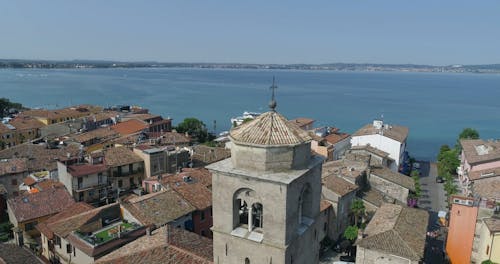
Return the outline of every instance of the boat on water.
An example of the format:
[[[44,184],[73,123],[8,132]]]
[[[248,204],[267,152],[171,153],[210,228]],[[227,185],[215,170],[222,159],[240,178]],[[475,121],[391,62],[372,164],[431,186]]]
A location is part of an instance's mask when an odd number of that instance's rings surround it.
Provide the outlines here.
[[[230,119],[233,126],[238,126],[242,124],[245,120],[249,120],[250,119],[252,120],[262,114],[257,112],[252,112],[244,111],[242,116],[234,117]]]

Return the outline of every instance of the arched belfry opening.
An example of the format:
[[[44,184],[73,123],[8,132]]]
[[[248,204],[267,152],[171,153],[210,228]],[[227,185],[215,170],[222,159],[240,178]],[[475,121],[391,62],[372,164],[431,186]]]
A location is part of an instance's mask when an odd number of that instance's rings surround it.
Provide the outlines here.
[[[298,212],[298,218],[299,224],[306,224],[310,222],[314,216],[313,217],[312,208],[312,195],[311,188],[309,184],[305,184],[302,189],[301,194],[300,194],[298,203],[299,207]]]
[[[242,188],[235,192],[233,202],[233,229],[238,227],[242,227],[248,229],[248,232],[252,232],[255,228],[263,228],[263,206],[260,199],[254,190],[246,188]]]

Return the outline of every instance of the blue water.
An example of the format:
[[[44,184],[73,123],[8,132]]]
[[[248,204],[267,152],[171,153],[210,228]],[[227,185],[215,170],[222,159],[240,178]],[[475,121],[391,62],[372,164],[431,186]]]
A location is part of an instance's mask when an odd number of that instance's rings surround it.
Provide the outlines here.
[[[277,109],[288,118],[309,117],[316,120],[316,125],[326,125],[339,127],[344,131],[352,133],[365,124],[383,115],[385,122],[407,126],[411,129],[408,141],[409,154],[419,159],[434,159],[441,144],[453,145],[459,132],[466,126],[478,129],[482,138],[500,138],[500,75],[415,73],[387,72],[389,73],[314,71],[191,69],[69,69],[65,70],[27,69],[0,69],[0,96],[33,107],[54,108],[77,104],[95,104],[105,106],[124,104],[140,105],[149,108],[151,112],[174,118],[174,123],[179,122],[186,117],[196,117],[203,120],[211,130],[216,119],[218,132],[230,129],[230,117],[240,115],[244,111],[267,111],[272,75],[276,76],[279,87],[276,94],[278,105]]]

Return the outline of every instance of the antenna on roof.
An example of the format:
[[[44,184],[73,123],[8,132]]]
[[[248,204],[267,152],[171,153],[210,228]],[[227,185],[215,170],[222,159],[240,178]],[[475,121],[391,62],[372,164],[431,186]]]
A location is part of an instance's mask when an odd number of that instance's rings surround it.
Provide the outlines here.
[[[271,100],[269,104],[270,109],[274,112],[277,105],[275,98],[275,90],[278,88],[275,83],[275,76],[273,76],[273,80],[272,85],[270,88],[272,91],[272,96]]]

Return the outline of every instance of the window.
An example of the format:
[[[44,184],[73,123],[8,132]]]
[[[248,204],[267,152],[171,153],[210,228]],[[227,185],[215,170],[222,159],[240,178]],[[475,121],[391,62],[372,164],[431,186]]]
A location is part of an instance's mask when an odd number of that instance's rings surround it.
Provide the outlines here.
[[[83,187],[83,178],[78,178],[77,182],[78,186],[77,188],[80,189]]]
[[[201,230],[201,236],[207,237],[206,236],[206,231],[205,230]]]
[[[118,186],[120,189],[123,185],[123,181],[122,180],[118,180]]]
[[[17,185],[18,184],[17,179],[12,179],[11,182],[12,185]]]
[[[36,221],[28,223],[25,224],[25,231],[29,231],[35,229],[35,226],[39,223]]]
[[[59,248],[61,248],[61,241],[60,237],[56,236],[55,237],[55,245],[59,245]]]
[[[71,244],[67,244],[66,246],[67,254],[71,254],[72,252],[72,248]]]
[[[200,220],[203,221],[205,220],[205,213],[206,212],[202,211],[200,213]]]
[[[103,175],[104,174],[100,173],[98,175],[98,184],[102,184],[103,182]]]
[[[245,259],[245,264],[250,264],[250,261],[248,257],[246,258]]]
[[[252,223],[254,227],[258,228],[262,228],[263,226],[263,209],[262,204],[258,203],[254,203],[252,206]]]
[[[489,255],[489,250],[490,248],[488,244],[486,250],[486,255]]]
[[[79,201],[83,201],[84,199],[84,194],[85,193],[81,192],[79,194]]]

